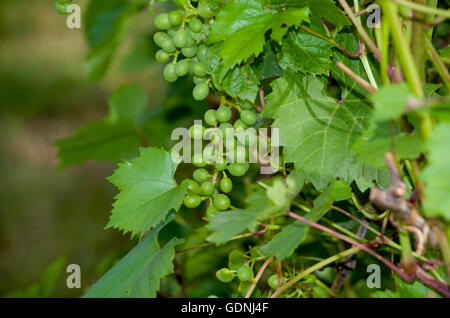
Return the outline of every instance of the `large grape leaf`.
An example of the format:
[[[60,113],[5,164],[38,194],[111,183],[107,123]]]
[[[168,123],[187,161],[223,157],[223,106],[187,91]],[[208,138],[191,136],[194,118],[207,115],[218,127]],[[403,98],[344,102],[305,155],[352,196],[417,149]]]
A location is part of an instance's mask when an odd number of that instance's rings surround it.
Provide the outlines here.
[[[299,245],[303,242],[307,235],[309,227],[305,224],[299,221],[294,221],[282,229],[282,231],[275,235],[271,241],[261,247],[260,249],[263,254],[267,256],[273,256],[278,255],[277,261],[281,261],[285,258],[290,256]],[[304,216],[306,218],[314,222],[318,221],[330,210],[331,206],[334,202],[351,198],[352,194],[351,188],[342,181],[333,181],[319,197],[315,199],[313,209]]]
[[[127,161],[119,164],[119,168],[115,172],[108,180],[118,187],[120,192],[115,198],[116,200],[113,205],[112,214],[106,228],[112,227],[129,232],[133,235],[144,233],[164,220],[171,209],[178,210],[182,204],[186,190],[186,183],[177,186],[174,176],[178,164],[173,162],[170,154],[162,149],[152,148],[141,148],[140,157],[131,161]]]
[[[305,73],[317,74],[328,73],[331,65],[332,44],[301,29],[300,30],[289,32],[286,38],[283,42],[279,63],[283,69],[288,69]]]
[[[263,51],[265,40],[265,33],[272,29],[271,38],[281,43],[282,38],[290,27],[299,24],[304,21],[309,21],[309,8],[305,8],[282,11],[271,11],[263,8],[262,1],[252,0],[241,1],[233,0],[228,2],[221,11],[212,27],[211,34],[209,40],[213,42],[224,40],[220,53],[223,60],[222,77],[235,65],[243,61],[252,56],[257,56]]]
[[[99,281],[90,288],[84,297],[89,298],[141,298],[156,297],[156,293],[160,288],[160,280],[165,276],[173,273],[173,261],[175,254],[175,246],[183,243],[184,239],[178,239],[174,238],[161,248],[158,242],[158,234],[163,226],[174,218],[170,216],[165,223],[161,223],[147,234],[130,252],[105,274],[101,277]]]
[[[425,184],[425,191],[426,199],[424,203],[424,214],[430,217],[434,217],[441,216],[450,221],[450,184],[448,181],[450,178],[450,149],[449,145],[450,127],[450,123],[439,123],[433,130],[432,135],[428,141],[426,147],[429,152],[428,159],[428,164],[421,174],[421,177]]]
[[[349,183],[354,180],[348,179],[355,163],[355,154],[351,148],[352,143],[363,131],[367,126],[367,119],[371,112],[370,106],[359,99],[348,100],[341,102],[334,100],[325,93],[326,84],[323,78],[286,71],[284,77],[276,80],[272,84],[273,92],[267,97],[268,103],[264,109],[263,116],[276,119],[271,127],[279,129],[280,143],[284,146],[283,153],[286,162],[293,162],[297,168],[305,172],[307,177],[317,189],[322,190],[336,177],[344,178]]]
[[[137,133],[137,125],[138,119],[148,104],[148,98],[145,92],[137,85],[124,85],[116,89],[112,94],[109,101],[109,113],[105,119],[101,121],[86,124],[77,130],[73,136],[58,141],[57,144],[59,148],[59,156],[61,160],[61,167],[65,167],[83,162],[90,159],[102,161],[111,161],[116,162],[125,159],[133,159],[138,153],[138,149],[141,143],[140,139]]]

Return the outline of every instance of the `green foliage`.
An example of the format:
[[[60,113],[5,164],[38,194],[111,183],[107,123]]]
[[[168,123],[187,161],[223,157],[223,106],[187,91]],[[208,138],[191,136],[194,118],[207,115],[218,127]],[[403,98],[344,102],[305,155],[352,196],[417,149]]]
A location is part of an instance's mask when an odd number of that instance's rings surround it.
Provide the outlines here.
[[[162,228],[164,226],[174,218],[171,215],[166,221],[161,223],[147,234],[138,245],[134,248],[111,269],[95,284],[90,288],[84,297],[89,298],[117,298],[156,297],[156,293],[160,288],[160,282],[161,278],[173,272],[173,261],[175,254],[175,247],[183,242],[183,240],[174,238],[161,248],[158,242],[158,234]]]
[[[386,28],[367,32],[386,60],[378,59],[370,45],[365,46],[344,11],[333,0],[202,0],[177,0],[175,10],[160,13],[152,19],[157,30],[150,45],[148,33],[139,40],[124,64],[126,71],[140,70],[156,60],[164,65],[160,76],[171,84],[163,108],[147,114],[148,97],[138,86],[124,86],[113,92],[109,104],[109,114],[104,120],[83,126],[75,135],[58,143],[63,167],[90,159],[122,161],[109,179],[119,190],[107,228],[113,227],[144,239],[88,291],[87,297],[154,297],[160,288],[167,296],[179,296],[183,289],[189,297],[211,295],[244,296],[250,286],[256,263],[276,256],[283,275],[282,284],[310,268],[300,284],[295,284],[278,294],[283,297],[327,297],[335,294],[330,290],[335,270],[329,267],[321,273],[316,261],[328,262],[325,267],[343,260],[342,245],[336,243],[337,236],[332,230],[321,236],[299,220],[292,221],[291,212],[339,232],[349,240],[370,241],[378,238],[382,223],[373,220],[383,207],[374,205],[370,190],[376,186],[386,190],[391,182],[385,160],[385,153],[392,152],[408,194],[418,195],[410,200],[422,217],[435,217],[448,232],[449,152],[446,140],[450,135],[448,98],[445,93],[446,74],[434,53],[429,52],[437,71],[427,63],[405,68],[404,61],[410,54],[412,61],[420,59],[416,48],[411,53],[391,22],[391,33],[382,34]],[[86,61],[89,79],[99,79],[104,75],[126,33],[132,17],[149,1],[91,1],[86,18],[86,33],[90,49]],[[220,151],[208,153],[204,143],[190,155],[195,159],[192,165],[177,165],[167,151],[153,146],[169,144],[165,140],[173,128],[189,127],[190,141],[201,142],[209,132],[235,129],[229,136],[210,138],[214,145],[224,146],[223,158]],[[424,297],[429,294],[420,283],[405,284],[396,277],[397,290],[374,293],[378,297]],[[252,296],[264,297],[278,288],[278,269],[271,263]],[[367,273],[361,264],[338,296],[369,293],[361,287]],[[260,158],[250,163],[258,142],[267,141],[271,156],[280,149],[280,160]],[[394,254],[391,269],[401,261],[395,253],[403,255],[405,247],[403,241],[400,247],[390,243],[377,250],[381,257]],[[166,276],[173,272],[172,260],[181,235],[187,239],[180,253],[178,278]],[[275,130],[255,133],[248,139],[244,133],[247,128],[277,128],[281,140],[278,146]],[[393,241],[397,241],[397,227],[388,222],[386,232]],[[405,23],[406,33],[413,38],[417,21]],[[231,158],[232,151],[246,162],[224,162],[218,159]],[[362,220],[371,227],[367,237],[361,237]],[[161,228],[166,245],[160,249],[157,237]],[[274,169],[273,175],[261,175],[261,167]],[[416,66],[427,76],[417,82]],[[206,125],[191,122],[193,118],[205,118]],[[448,52],[443,48],[438,53],[445,62]],[[170,211],[182,211],[174,221]],[[429,255],[440,255],[439,251],[431,250]],[[150,13],[156,1],[150,0]],[[342,213],[335,216],[336,205]],[[368,255],[363,262],[373,261]]]
[[[152,148],[142,148],[138,158],[127,162],[119,163],[119,167],[112,176],[108,178],[120,191],[113,205],[114,206],[110,220],[106,228],[114,227],[125,232],[130,232],[134,235],[143,234],[158,224],[165,219],[171,209],[178,210],[183,200],[187,187],[186,183],[177,186],[174,176],[177,164],[172,161],[171,155],[162,149]]]

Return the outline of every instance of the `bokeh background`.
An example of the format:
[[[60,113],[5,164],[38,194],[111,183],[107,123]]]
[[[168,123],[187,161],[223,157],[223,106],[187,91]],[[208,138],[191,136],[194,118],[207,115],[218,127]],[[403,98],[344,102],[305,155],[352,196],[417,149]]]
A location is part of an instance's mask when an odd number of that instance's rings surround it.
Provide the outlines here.
[[[130,34],[120,48],[106,77],[100,82],[94,83],[87,81],[83,67],[83,61],[88,50],[83,29],[67,29],[65,17],[56,14],[53,0],[2,0],[0,10],[0,252],[0,297],[11,296],[40,296],[77,297],[83,294],[83,289],[69,289],[65,286],[66,266],[73,263],[81,265],[83,286],[92,284],[116,258],[127,251],[133,245],[129,237],[111,229],[103,230],[109,217],[115,189],[104,178],[112,174],[115,165],[91,161],[62,170],[58,168],[59,162],[55,141],[72,135],[81,124],[102,119],[107,113],[107,103],[110,92],[120,84],[137,82],[150,96],[150,107],[159,107],[167,91],[167,87],[160,78],[160,66],[153,63],[153,49],[145,36],[152,31],[152,21],[144,12],[133,19]],[[134,47],[141,45],[141,55],[135,56]],[[77,1],[83,11],[88,1]]]

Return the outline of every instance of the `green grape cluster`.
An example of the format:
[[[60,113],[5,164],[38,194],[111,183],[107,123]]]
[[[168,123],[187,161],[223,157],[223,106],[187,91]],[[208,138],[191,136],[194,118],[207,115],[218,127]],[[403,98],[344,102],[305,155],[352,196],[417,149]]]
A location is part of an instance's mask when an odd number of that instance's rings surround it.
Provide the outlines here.
[[[72,0],[56,0],[55,3],[55,8],[58,14],[65,15],[69,13],[68,8],[72,3]]]
[[[208,36],[210,26],[207,20],[214,16],[214,14],[208,5],[201,2],[195,8],[189,0],[177,0],[178,9],[167,13],[162,13],[157,16],[154,21],[155,26],[161,31],[154,34],[154,41],[161,49],[157,51],[155,57],[158,62],[163,63],[170,62],[164,67],[163,74],[164,79],[170,83],[174,82],[180,77],[192,74],[195,85],[193,92],[193,96],[195,100],[204,100],[209,95],[210,87],[210,81],[207,64],[209,49],[205,42]]]
[[[242,296],[246,294],[254,278],[254,274],[252,268],[246,260],[245,254],[241,251],[237,250],[234,250],[229,253],[228,260],[228,268],[222,268],[216,272],[216,276],[218,280],[224,283],[230,283],[236,277],[239,281],[238,290]]]

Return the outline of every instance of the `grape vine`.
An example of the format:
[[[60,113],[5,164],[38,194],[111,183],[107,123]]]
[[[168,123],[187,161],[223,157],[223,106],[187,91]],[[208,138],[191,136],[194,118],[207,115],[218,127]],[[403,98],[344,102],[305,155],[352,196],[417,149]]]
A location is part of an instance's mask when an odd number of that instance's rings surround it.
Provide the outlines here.
[[[175,160],[172,153],[157,147],[149,129],[138,122],[148,101],[137,86],[122,86],[110,102],[110,116],[103,124],[130,140],[114,147],[114,161],[120,162],[114,175],[108,178],[119,190],[107,228],[116,228],[139,238],[137,246],[87,291],[86,297],[136,297],[177,296],[171,285],[178,286],[192,296],[261,297],[348,297],[356,295],[383,297],[424,297],[430,294],[450,297],[448,278],[450,271],[448,187],[445,181],[449,176],[447,139],[450,135],[449,112],[448,36],[433,32],[448,16],[448,5],[439,0],[426,7],[418,1],[272,0],[177,0],[166,5],[164,11],[151,16],[156,30],[152,36],[155,46],[154,60],[162,65],[162,76],[169,86],[188,87],[179,96],[186,103],[205,112],[187,130],[189,141],[187,166]],[[74,147],[83,147],[83,135],[92,132],[80,131],[73,137],[60,142],[60,156],[65,163]],[[373,290],[366,281],[368,263],[384,268],[380,286]],[[185,228],[159,246],[158,235],[174,224]],[[103,64],[95,65],[97,48],[92,45],[91,75],[104,76]],[[182,283],[198,277],[208,282],[213,274],[215,289],[199,283],[201,294],[196,294],[196,284]],[[123,12],[140,12],[148,1],[125,1],[135,9]],[[363,22],[381,11],[377,27],[370,27]],[[70,1],[57,0],[57,13],[65,14]],[[112,43],[99,45],[100,49],[117,50],[116,38]],[[113,157],[93,151],[91,158],[103,160]],[[133,157],[120,155],[137,149],[136,142],[143,146]],[[374,14],[364,8],[370,4],[378,4]],[[258,152],[262,144],[266,144],[267,158]],[[111,23],[111,33],[123,32],[115,29],[122,23]],[[172,279],[175,259],[178,280]],[[150,1],[150,13],[154,10],[155,1]],[[106,9],[92,5],[91,11]],[[385,271],[396,273],[393,280]],[[118,276],[124,282],[115,284]]]

